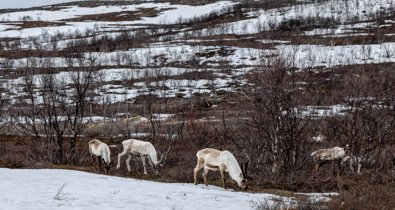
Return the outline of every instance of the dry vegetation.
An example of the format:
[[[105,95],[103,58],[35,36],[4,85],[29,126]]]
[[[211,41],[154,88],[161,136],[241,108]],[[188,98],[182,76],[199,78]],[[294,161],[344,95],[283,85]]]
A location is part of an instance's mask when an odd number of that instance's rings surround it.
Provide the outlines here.
[[[139,10],[131,12],[119,12],[107,13],[100,15],[87,15],[76,18],[69,19],[63,20],[66,21],[73,21],[71,22],[78,21],[130,21],[139,20],[143,17],[154,17],[158,15],[158,13],[165,11],[163,10],[157,10],[153,8],[143,8]]]
[[[210,147],[235,151],[239,160],[245,160],[247,152],[252,163],[249,170],[254,179],[249,190],[253,192],[267,192],[282,195],[277,189],[293,192],[339,192],[339,196],[333,196],[330,203],[310,203],[300,198],[302,206],[306,209],[328,208],[333,209],[389,209],[393,206],[394,190],[394,164],[389,156],[380,157],[388,160],[387,165],[382,165],[385,161],[375,157],[373,151],[366,156],[372,159],[363,166],[363,175],[358,175],[350,171],[349,166],[343,166],[340,178],[331,177],[331,166],[325,166],[319,175],[319,180],[311,180],[310,174],[313,164],[310,155],[311,151],[345,142],[360,146],[368,149],[370,145],[375,146],[372,150],[380,150],[384,147],[393,146],[394,136],[392,127],[388,130],[368,129],[372,126],[379,126],[383,122],[393,121],[393,110],[376,112],[361,104],[353,104],[362,112],[358,113],[351,112],[344,117],[336,117],[325,119],[299,118],[298,114],[286,116],[278,123],[284,123],[284,127],[276,132],[282,137],[281,141],[291,142],[293,146],[280,148],[283,152],[279,154],[269,150],[270,136],[265,136],[267,132],[273,132],[273,121],[278,116],[270,103],[285,103],[290,110],[297,104],[310,104],[323,105],[343,102],[344,94],[361,94],[366,97],[375,94],[391,94],[379,97],[390,99],[387,103],[393,104],[393,64],[352,66],[330,71],[295,73],[295,77],[276,79],[278,72],[273,72],[269,75],[254,76],[252,81],[257,79],[256,84],[270,85],[261,89],[276,88],[272,90],[294,90],[292,96],[285,92],[276,92],[276,96],[261,92],[247,92],[249,99],[240,95],[225,94],[217,99],[194,96],[191,101],[181,98],[177,99],[141,98],[129,107],[131,113],[139,113],[144,116],[150,116],[149,109],[154,113],[177,113],[176,117],[167,122],[155,121],[140,124],[122,117],[115,123],[94,123],[87,126],[84,133],[89,136],[76,138],[74,152],[76,156],[73,162],[70,154],[72,138],[64,138],[64,163],[53,164],[57,156],[50,155],[54,149],[45,137],[23,138],[19,136],[3,136],[1,142],[0,166],[14,168],[65,168],[95,172],[87,148],[87,142],[94,137],[119,146],[111,149],[114,159],[120,150],[120,142],[136,133],[150,133],[149,137],[138,137],[154,143],[159,153],[163,153],[170,144],[172,148],[159,176],[151,174],[144,177],[139,159],[132,160],[132,173],[128,173],[124,166],[120,171],[111,170],[110,174],[115,175],[169,182],[193,182],[192,170],[196,161],[195,153],[199,148]],[[323,143],[312,143],[308,140],[319,129],[329,140]],[[316,81],[310,88],[302,88],[298,85],[289,86],[288,81]],[[211,173],[210,184],[221,185],[219,174]],[[109,113],[118,111],[123,104],[117,104],[104,108]],[[285,79],[282,83],[268,84],[266,79],[279,82]],[[300,153],[298,159],[293,159],[294,150]],[[331,75],[339,75],[336,80],[328,81]],[[277,209],[283,209],[285,204],[279,201]],[[272,167],[275,160],[279,161],[277,169]],[[230,187],[237,189],[236,183],[230,182]],[[92,112],[102,111],[98,105]],[[292,160],[291,166],[282,160]],[[255,203],[257,209],[265,203]],[[378,144],[369,141],[383,141]],[[217,108],[209,108],[215,103]],[[158,136],[159,132],[168,136]],[[359,137],[350,136],[352,132]],[[167,137],[177,135],[174,139]],[[121,133],[123,137],[115,137]],[[362,76],[360,68],[364,69]],[[362,136],[372,136],[366,139]],[[362,99],[362,95],[355,95]],[[378,139],[384,135],[385,139]],[[377,74],[379,68],[381,73]]]

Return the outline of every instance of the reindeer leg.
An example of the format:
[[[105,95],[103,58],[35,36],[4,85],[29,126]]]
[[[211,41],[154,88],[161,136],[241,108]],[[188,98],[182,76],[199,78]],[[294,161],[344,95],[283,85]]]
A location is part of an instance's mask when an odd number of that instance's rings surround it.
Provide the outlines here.
[[[223,184],[224,189],[227,189],[226,182],[225,169],[222,164],[219,168],[220,168],[221,179]]]
[[[362,159],[363,158],[358,157],[357,160],[358,164],[357,173],[358,174],[360,175],[361,173]]]
[[[319,171],[321,164],[322,163],[317,163],[316,165],[315,163],[314,174],[314,179],[316,177]]]
[[[153,170],[154,172],[155,170],[154,165],[151,158],[150,157],[150,156],[147,157],[148,161],[148,162],[151,166]]]
[[[96,160],[95,156],[91,155],[94,165],[94,168],[96,168]]]
[[[142,162],[143,163],[144,173],[146,176],[148,174],[146,169],[146,165],[145,158],[142,154],[141,156]]]
[[[130,155],[129,153],[128,156],[126,160],[125,159],[126,163],[128,172],[131,172],[130,161],[132,157],[131,153]]]
[[[197,173],[203,168],[204,160],[202,159],[198,159],[198,161],[197,166],[194,168],[193,172],[194,170],[194,184],[196,185],[198,184]]]
[[[334,179],[336,176],[336,171],[335,164],[335,160],[332,160],[332,171]]]
[[[99,156],[96,158],[98,158],[99,166],[99,172],[101,175],[101,160]]]
[[[337,177],[340,177],[341,171],[341,163],[340,160],[337,164],[337,168],[336,166],[337,170]]]
[[[311,170],[311,175],[313,178],[314,180],[316,176],[316,174],[317,168],[316,170],[317,166],[317,165],[316,163],[313,167],[312,172]]]
[[[205,167],[204,170],[204,182],[207,187],[208,185],[208,177],[207,179],[209,169]]]
[[[338,160],[334,160],[332,161],[333,171],[333,177],[336,178],[340,176],[340,161]]]
[[[340,176],[340,163],[342,163],[338,160],[333,160],[332,163],[332,167],[333,177],[336,178]]]
[[[194,184],[197,185],[198,183],[197,175],[198,171],[202,168],[196,167],[195,167],[193,171],[194,171]]]
[[[123,152],[118,154],[118,158],[117,162],[118,160],[116,168],[117,169],[121,168],[120,167],[120,165],[121,157],[127,154],[127,149],[124,148]]]
[[[100,160],[102,160],[104,171],[107,176],[108,174],[108,170],[106,166],[107,166],[107,164],[103,158]]]
[[[349,167],[352,173],[356,172],[354,170],[354,166],[353,166],[355,159],[352,157],[350,157],[349,162]]]

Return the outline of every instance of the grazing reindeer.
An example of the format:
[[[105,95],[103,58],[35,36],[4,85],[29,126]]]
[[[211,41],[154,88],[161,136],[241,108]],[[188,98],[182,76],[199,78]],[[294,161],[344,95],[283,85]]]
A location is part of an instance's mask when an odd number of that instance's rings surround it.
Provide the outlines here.
[[[350,159],[350,167],[351,171],[356,172],[357,174],[361,175],[361,172],[362,164],[370,165],[374,165],[376,166],[375,170],[377,171],[384,170],[389,170],[387,169],[394,170],[395,168],[395,145],[388,145],[383,148],[379,148],[373,149],[368,152],[367,152],[365,148],[361,148],[359,154],[359,156],[356,155],[352,155]],[[355,171],[354,168],[355,164],[357,166],[357,170]]]
[[[344,148],[340,147],[336,147],[328,149],[320,149],[316,151],[315,151],[310,155],[312,156],[315,163],[315,167],[313,169],[314,177],[318,172],[320,167],[325,164],[329,162],[331,162],[333,167],[336,161],[337,165],[338,171],[338,177],[340,173],[340,167],[339,169],[340,164],[341,164],[351,158],[350,157],[351,149],[349,145],[348,144],[344,146]]]
[[[232,179],[236,181],[239,187],[246,191],[247,185],[247,178],[248,180],[247,171],[248,163],[247,161],[243,170],[243,164],[239,165],[236,159],[233,154],[228,151],[220,151],[215,149],[209,148],[204,148],[206,149],[199,150],[196,155],[197,157],[197,165],[194,169],[194,182],[196,186],[198,184],[197,175],[198,171],[204,168],[204,182],[207,187],[208,183],[207,176],[209,170],[218,171],[219,169],[221,176],[222,182],[225,189],[227,188],[226,183],[225,176],[225,172],[228,172]]]
[[[103,161],[105,172],[107,175],[113,163],[114,162],[110,160],[111,154],[110,150],[107,144],[95,139],[89,141],[89,151],[93,160],[95,167],[96,165],[96,161],[95,163],[96,157],[97,157],[99,164],[99,171],[101,174],[101,161]]]
[[[118,160],[117,167],[115,168],[119,169],[120,167],[120,161],[121,157],[127,154],[128,156],[126,160],[127,168],[127,170],[131,173],[130,162],[132,155],[136,156],[141,157],[143,165],[144,170],[144,174],[148,174],[146,169],[146,165],[145,158],[148,158],[150,164],[157,174],[158,172],[158,166],[163,166],[162,164],[170,149],[170,146],[169,148],[166,153],[167,154],[162,154],[161,158],[158,162],[157,159],[157,154],[156,150],[153,145],[149,142],[139,140],[135,139],[128,139],[130,140],[125,140],[122,142],[123,148],[123,152],[118,154]]]

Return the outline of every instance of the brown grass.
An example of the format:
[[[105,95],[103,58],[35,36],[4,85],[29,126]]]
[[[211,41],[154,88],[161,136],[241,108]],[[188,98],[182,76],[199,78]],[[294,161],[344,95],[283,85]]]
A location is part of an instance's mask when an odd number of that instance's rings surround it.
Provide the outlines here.
[[[47,27],[54,27],[61,26],[65,25],[65,22],[59,22],[41,21],[25,21],[18,24],[17,25],[22,29],[30,28]]]
[[[319,208],[336,209],[391,209],[395,204],[395,181],[394,177],[388,176],[367,174],[366,176],[358,176],[346,173],[339,179],[330,178],[326,181],[329,169],[324,167],[321,170],[327,173],[323,173],[314,181],[307,179],[310,171],[306,172],[306,180],[285,184],[275,182],[253,171],[249,172],[254,178],[249,183],[249,192],[260,192],[295,198],[303,209],[315,209]],[[144,175],[141,161],[138,157],[131,160],[132,172],[126,172],[125,157],[121,160],[121,170],[110,169],[110,175],[165,182],[193,183],[193,169],[196,164],[195,152],[202,147],[230,148],[227,144],[220,145],[220,137],[215,128],[214,124],[192,122],[186,124],[186,132],[183,138],[174,140],[164,167],[160,169],[160,175],[154,174],[151,167],[147,167],[149,175]],[[47,159],[48,149],[45,143],[33,139],[16,136],[1,136],[0,141],[0,167],[17,168],[52,168],[84,171],[98,173],[98,169],[94,167],[87,148],[87,143],[91,138],[79,139],[77,146],[78,162],[74,165],[54,165]],[[339,196],[333,196],[331,202],[327,204],[313,204],[303,195],[298,195],[293,192],[340,192]],[[123,138],[109,138],[97,137],[107,143],[119,145],[115,148],[111,148],[112,156],[114,160],[122,149],[120,144]],[[162,138],[146,139],[153,142],[159,154],[163,153],[168,148],[168,141]],[[209,185],[222,186],[219,173],[209,172]],[[235,182],[229,179],[226,181],[231,189],[239,190]],[[202,118],[206,113],[202,112],[202,115],[191,114],[188,119]],[[282,205],[280,200],[278,206]],[[102,126],[96,129],[103,129]],[[199,183],[202,184],[202,178]]]
[[[327,205],[331,209],[353,209],[357,210],[370,209],[374,209],[389,210],[394,209],[395,205],[395,181],[393,177],[378,177],[374,175],[365,174],[365,175],[358,177],[351,177],[343,181],[350,184],[349,189],[341,190],[339,192],[339,196],[335,196],[331,202]]]
[[[63,21],[71,21],[75,22],[82,21],[132,21],[139,20],[143,17],[154,17],[156,16],[161,12],[165,10],[157,10],[153,8],[141,8],[137,11],[130,11],[116,12],[101,14],[87,15],[76,18],[66,19]]]

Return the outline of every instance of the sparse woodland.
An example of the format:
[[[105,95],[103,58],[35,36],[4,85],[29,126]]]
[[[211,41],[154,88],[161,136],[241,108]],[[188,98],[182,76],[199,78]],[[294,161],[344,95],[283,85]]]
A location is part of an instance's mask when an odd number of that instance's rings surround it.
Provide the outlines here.
[[[62,168],[96,172],[88,150],[88,141],[95,138],[115,147],[110,147],[113,160],[122,150],[121,141],[134,138],[152,142],[160,156],[171,146],[160,175],[153,173],[144,176],[140,159],[132,160],[131,174],[124,168],[109,171],[111,175],[160,181],[193,183],[193,169],[196,164],[196,151],[207,147],[231,151],[239,161],[249,161],[249,191],[284,195],[295,192],[339,192],[329,202],[315,203],[300,199],[300,209],[392,209],[395,205],[395,34],[395,5],[369,12],[365,10],[377,5],[363,5],[367,1],[339,1],[353,8],[337,6],[336,1],[298,1],[288,0],[237,1],[207,14],[184,19],[180,16],[174,22],[163,20],[159,23],[139,23],[142,27],[94,25],[94,27],[67,32],[40,31],[36,36],[20,37],[7,37],[0,35],[0,129],[0,167],[19,168]],[[125,12],[115,12],[66,18],[58,22],[26,16],[17,21],[19,30],[62,25],[86,21],[140,21],[147,17],[155,18],[170,8],[159,8]],[[311,154],[314,150],[343,145],[351,145],[351,161],[341,165],[340,176],[333,176],[331,164],[323,166],[316,179],[312,178],[313,161]],[[90,8],[101,6],[127,7],[129,1],[86,1],[66,4]],[[187,4],[197,6],[212,4],[218,1],[199,1],[169,0],[154,3]],[[332,7],[328,16],[314,10],[312,5]],[[210,173],[210,184],[221,186],[219,173]],[[2,17],[11,11],[0,10],[0,23],[14,22]],[[265,209],[265,202],[252,204],[257,209]],[[290,7],[297,17],[286,17]],[[230,188],[237,189],[237,183],[228,181]],[[286,209],[280,201],[275,209]],[[316,136],[324,137],[317,142]]]

